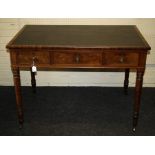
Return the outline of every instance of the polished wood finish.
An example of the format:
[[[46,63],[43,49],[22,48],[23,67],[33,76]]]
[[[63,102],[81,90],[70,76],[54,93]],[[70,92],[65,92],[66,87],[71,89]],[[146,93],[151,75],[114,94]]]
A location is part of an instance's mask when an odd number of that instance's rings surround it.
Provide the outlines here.
[[[129,70],[133,70],[137,72],[135,95],[134,111],[133,120],[133,130],[137,125],[140,106],[140,101],[142,88],[143,74],[145,70],[146,57],[148,52],[151,48],[145,40],[139,31],[136,26],[130,25],[131,26],[123,25],[56,25],[25,25],[21,30],[8,44],[7,47],[10,53],[11,65],[13,72],[14,81],[16,96],[17,107],[19,119],[19,123],[22,124],[23,122],[23,117],[21,95],[19,69],[28,69],[35,65],[39,69],[43,70],[47,69],[64,70],[86,70],[90,71],[95,70],[93,69],[102,71],[106,69],[125,70],[124,92],[127,93],[128,86]],[[35,74],[31,72],[31,82],[34,93],[37,87],[36,86]]]
[[[33,51],[34,52],[30,51],[30,52],[26,50],[24,51],[19,51],[17,55],[16,54],[17,58],[17,61],[19,65],[32,65],[32,63],[33,59],[36,65],[40,64],[45,65],[50,64],[50,53],[47,51],[37,51],[39,52]],[[25,56],[25,52],[27,52],[26,54]]]
[[[57,66],[65,68],[65,67],[69,68],[67,67],[89,67],[91,66],[95,67],[102,66],[102,52],[94,51],[93,52],[88,50],[82,51],[84,50],[72,50],[64,51],[58,50],[60,51],[54,51],[53,56],[53,58],[50,58],[54,61],[52,63],[53,67],[59,67]]]
[[[20,128],[22,127],[23,123],[23,109],[22,102],[21,89],[20,74],[19,68],[17,67],[12,67],[13,78],[14,80],[15,91],[16,99],[17,111],[19,120]]]
[[[119,51],[110,52],[109,54],[109,52],[105,52],[104,54],[105,56],[103,62],[106,65],[110,67],[110,66],[114,66],[121,67],[131,66],[135,67],[138,66],[139,57],[139,53],[135,52],[132,52],[126,53],[123,51],[119,50]]]
[[[92,63],[95,67],[95,65],[100,66],[101,66],[102,62],[102,53],[97,51],[92,52],[92,51],[87,50],[87,51],[76,50],[66,51],[61,51],[61,49],[59,53],[59,51],[55,51],[53,55],[53,64],[56,65],[61,65],[65,66],[70,65],[87,66],[91,65],[92,67]]]
[[[136,81],[135,96],[134,110],[133,115],[133,130],[134,132],[138,123],[138,119],[140,107],[140,103],[142,88],[143,80],[144,70],[137,70]]]

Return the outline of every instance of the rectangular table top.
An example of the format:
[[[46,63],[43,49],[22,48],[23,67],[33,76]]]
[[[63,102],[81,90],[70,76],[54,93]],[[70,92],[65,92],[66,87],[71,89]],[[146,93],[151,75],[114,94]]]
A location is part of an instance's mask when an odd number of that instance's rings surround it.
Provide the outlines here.
[[[64,47],[71,48],[95,48],[116,49],[139,49],[150,50],[150,47],[139,31],[135,25],[25,25],[21,31],[13,38],[7,46],[7,48],[20,48],[24,47],[29,48],[39,48],[37,47],[46,48],[52,47],[56,48],[60,48]]]

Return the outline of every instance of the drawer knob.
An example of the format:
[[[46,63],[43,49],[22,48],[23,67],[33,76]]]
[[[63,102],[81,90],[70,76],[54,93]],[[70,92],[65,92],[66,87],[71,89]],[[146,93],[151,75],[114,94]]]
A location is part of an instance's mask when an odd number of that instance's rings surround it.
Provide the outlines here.
[[[32,72],[36,73],[37,72],[37,68],[35,64],[36,57],[34,56],[32,59]]]
[[[77,53],[75,60],[76,60],[76,63],[79,63],[80,59],[80,57]]]
[[[123,55],[120,59],[120,63],[124,63],[124,57]]]

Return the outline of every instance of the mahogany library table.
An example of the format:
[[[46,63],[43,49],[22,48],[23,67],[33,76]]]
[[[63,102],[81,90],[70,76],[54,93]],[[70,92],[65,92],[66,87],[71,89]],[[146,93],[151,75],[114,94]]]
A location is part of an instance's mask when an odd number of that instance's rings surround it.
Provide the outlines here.
[[[143,77],[145,69],[146,63],[146,59],[148,52],[151,48],[135,25],[25,25],[10,42],[6,46],[10,54],[11,62],[11,67],[13,75],[16,98],[16,102],[19,121],[20,127],[22,127],[24,118],[23,120],[22,98],[21,93],[20,70],[30,70],[31,74],[31,82],[34,93],[36,88],[36,84],[35,75],[36,69],[43,70],[76,71],[102,71],[112,69],[115,71],[120,70],[125,72],[124,88],[124,92],[127,93],[128,86],[129,80],[129,71],[131,70],[136,71],[135,97],[134,101],[133,116],[133,131],[135,131],[138,121],[140,106],[141,94],[143,81]]]

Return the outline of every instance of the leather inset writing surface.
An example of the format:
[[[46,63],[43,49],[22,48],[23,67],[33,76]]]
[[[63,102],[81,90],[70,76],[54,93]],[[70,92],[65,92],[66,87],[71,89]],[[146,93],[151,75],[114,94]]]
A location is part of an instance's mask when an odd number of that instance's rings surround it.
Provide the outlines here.
[[[81,47],[85,47],[89,48],[93,47],[100,48],[138,48],[149,49],[150,47],[134,25],[81,25],[26,25],[17,37],[13,40],[11,44],[8,45],[8,47],[17,47],[21,46],[34,47],[74,47],[72,48]]]

